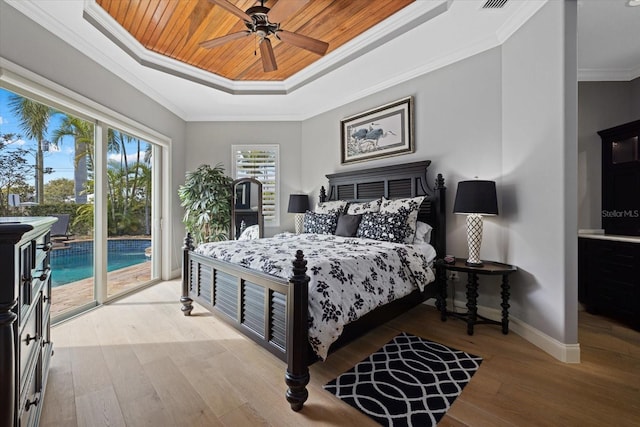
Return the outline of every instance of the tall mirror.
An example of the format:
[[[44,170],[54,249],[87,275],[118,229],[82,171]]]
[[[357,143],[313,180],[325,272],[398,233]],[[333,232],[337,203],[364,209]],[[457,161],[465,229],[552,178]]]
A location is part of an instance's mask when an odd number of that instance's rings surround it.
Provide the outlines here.
[[[235,240],[246,240],[263,237],[262,193],[262,183],[254,178],[242,178],[232,181],[233,196],[230,239]]]

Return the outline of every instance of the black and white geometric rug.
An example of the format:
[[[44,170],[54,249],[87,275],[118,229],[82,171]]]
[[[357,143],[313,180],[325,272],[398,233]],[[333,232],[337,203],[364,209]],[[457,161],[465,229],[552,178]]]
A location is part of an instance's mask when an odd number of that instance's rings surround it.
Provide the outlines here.
[[[326,384],[324,388],[349,404],[383,425],[390,426],[435,426],[467,384],[482,362],[482,358],[406,333],[401,333],[379,350],[348,371]]]

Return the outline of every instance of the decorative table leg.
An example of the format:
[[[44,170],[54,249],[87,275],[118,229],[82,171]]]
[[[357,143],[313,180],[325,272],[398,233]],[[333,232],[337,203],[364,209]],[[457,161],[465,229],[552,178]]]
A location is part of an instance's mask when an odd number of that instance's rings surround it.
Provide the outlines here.
[[[502,290],[501,294],[502,298],[502,305],[501,303],[502,311],[502,333],[506,335],[509,330],[508,325],[509,327],[508,310],[510,306],[509,301],[510,294],[509,292],[510,288],[508,280],[508,274],[503,275],[501,288]]]
[[[468,335],[473,335],[474,324],[476,323],[477,317],[477,300],[478,294],[477,290],[478,286],[478,280],[477,275],[472,273],[468,273],[467,291],[466,295],[467,299],[467,303],[466,305],[468,310],[467,325],[467,331]]]
[[[439,287],[437,293],[436,308],[440,311],[441,315],[441,321],[446,321],[447,317],[446,298],[447,300],[447,289],[446,270],[443,268],[436,268],[436,279]]]

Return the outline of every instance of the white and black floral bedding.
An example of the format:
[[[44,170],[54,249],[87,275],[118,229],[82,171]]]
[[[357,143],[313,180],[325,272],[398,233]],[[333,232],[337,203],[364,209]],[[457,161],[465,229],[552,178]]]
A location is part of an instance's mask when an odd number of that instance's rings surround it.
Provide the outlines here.
[[[240,265],[288,280],[292,275],[292,262],[296,250],[302,250],[307,261],[307,273],[310,278],[309,289],[309,340],[316,353],[324,360],[330,346],[341,334],[344,326],[379,306],[409,294],[417,287],[423,290],[424,286],[435,279],[431,266],[436,251],[428,244],[412,245],[330,235],[284,233],[275,237],[248,241],[235,241],[208,243],[199,246],[194,252]]]

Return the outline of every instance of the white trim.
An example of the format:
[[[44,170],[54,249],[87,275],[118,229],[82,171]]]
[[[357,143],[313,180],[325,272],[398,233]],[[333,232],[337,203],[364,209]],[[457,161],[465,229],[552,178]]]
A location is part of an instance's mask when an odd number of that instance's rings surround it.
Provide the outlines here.
[[[578,81],[631,81],[639,77],[640,77],[640,64],[634,68],[630,69],[585,69],[587,68],[578,69]]]
[[[515,333],[558,360],[567,363],[580,363],[580,344],[568,344],[562,343],[510,314],[509,317],[509,331]],[[477,306],[479,314],[489,319],[499,321],[501,318],[501,311],[496,309],[483,306]],[[464,301],[455,301],[455,307],[456,311],[465,312],[467,309]],[[430,305],[436,304],[432,299],[424,303]],[[466,334],[466,328],[461,331]]]

